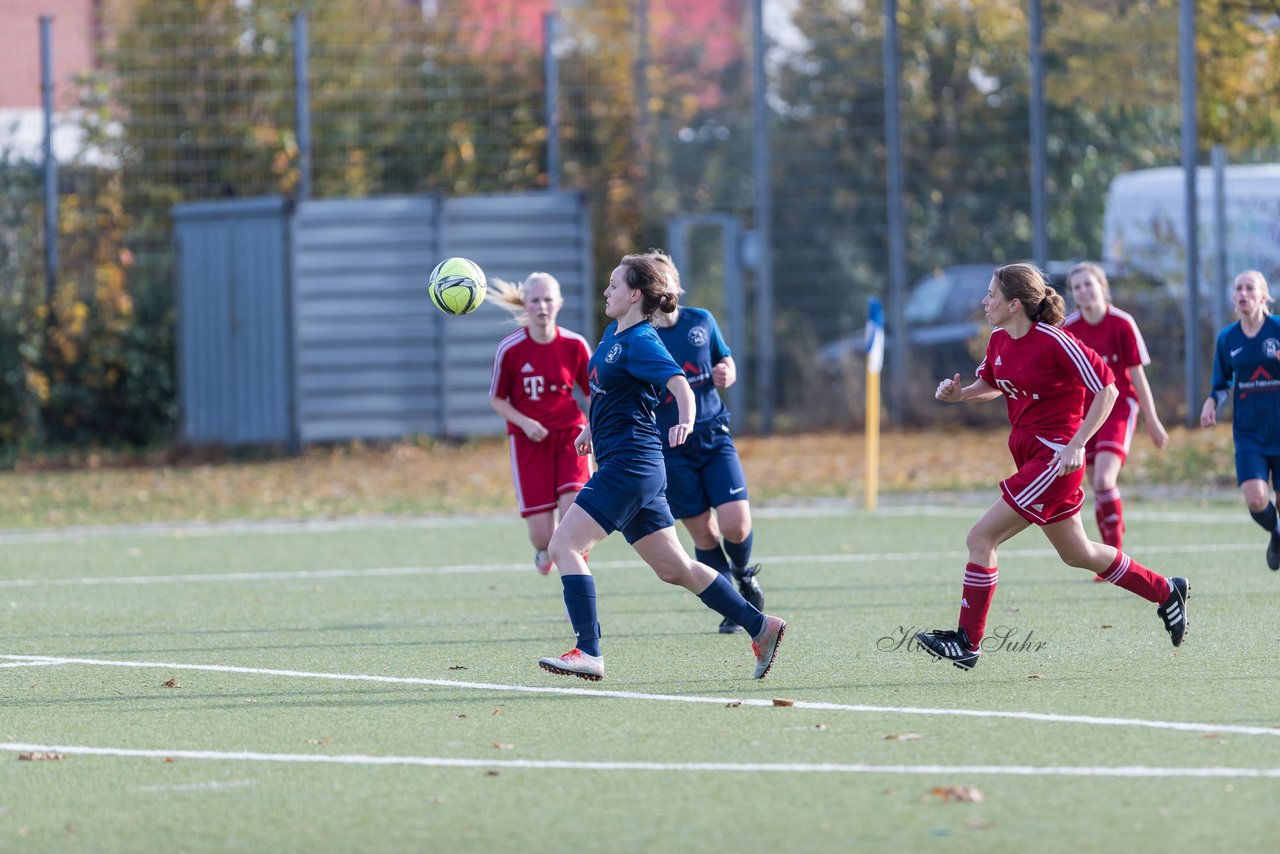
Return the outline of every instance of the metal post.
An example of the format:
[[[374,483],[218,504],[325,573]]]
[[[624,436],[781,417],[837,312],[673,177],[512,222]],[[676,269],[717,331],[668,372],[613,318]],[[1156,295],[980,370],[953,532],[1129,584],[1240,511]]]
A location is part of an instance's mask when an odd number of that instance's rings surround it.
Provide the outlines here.
[[[1225,324],[1225,309],[1229,282],[1226,215],[1225,170],[1226,166],[1225,149],[1221,144],[1212,146],[1211,158],[1214,180],[1214,235],[1215,275],[1213,279],[1213,289],[1210,307],[1210,316],[1213,330],[1220,330]]]
[[[635,63],[633,71],[636,105],[636,157],[641,182],[646,181],[649,173],[648,150],[650,116],[648,106],[649,95],[647,83],[647,70],[649,62],[649,7],[648,0],[635,0],[634,11],[634,22],[636,37]]]
[[[544,14],[544,69],[545,89],[544,98],[545,110],[547,190],[554,192],[559,190],[560,155],[559,132],[559,71],[554,52],[554,45],[558,31],[558,14],[553,11]]]
[[[772,433],[774,380],[773,295],[771,239],[771,222],[772,210],[770,181],[771,175],[769,149],[769,115],[766,102],[767,86],[764,57],[765,49],[762,0],[752,0],[753,26],[753,152],[755,233],[757,238],[758,262],[756,270],[757,362],[756,366],[758,427],[763,435]]]
[[[1199,409],[1194,404],[1202,398],[1204,391],[1200,383],[1200,329],[1197,170],[1198,140],[1195,39],[1195,0],[1180,0],[1179,55],[1181,94],[1181,142],[1185,187],[1186,254],[1185,269],[1187,291],[1184,322],[1186,425],[1194,427],[1198,422]]]
[[[309,39],[308,20],[305,13],[300,11],[294,17],[295,104],[297,142],[299,150],[299,180],[297,194],[299,201],[311,198],[312,180],[312,160],[309,73]]]
[[[1031,188],[1031,214],[1033,229],[1033,260],[1042,270],[1046,268],[1048,261],[1047,218],[1046,195],[1046,140],[1044,90],[1043,25],[1041,10],[1041,0],[1029,0],[1030,106]]]
[[[892,423],[901,424],[904,419],[907,349],[904,307],[907,283],[904,216],[903,211],[903,169],[901,159],[899,104],[900,67],[899,62],[899,38],[897,22],[898,0],[885,0],[883,50],[885,101],[884,105],[887,185],[886,199],[889,261],[889,309],[888,328],[892,334],[888,368],[890,376],[889,416]]]
[[[43,116],[43,143],[42,147],[44,196],[44,252],[46,283],[46,302],[49,309],[48,317],[52,323],[52,311],[57,282],[58,264],[57,242],[58,230],[57,164],[53,150],[54,86],[52,68],[52,16],[40,16],[39,21],[41,69],[41,85]]]

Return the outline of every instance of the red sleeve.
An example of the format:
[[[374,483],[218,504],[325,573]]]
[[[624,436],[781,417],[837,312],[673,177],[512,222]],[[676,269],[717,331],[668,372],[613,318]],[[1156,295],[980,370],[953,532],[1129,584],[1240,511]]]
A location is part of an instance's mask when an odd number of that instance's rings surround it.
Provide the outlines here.
[[[1121,326],[1119,353],[1123,364],[1125,368],[1149,364],[1149,358],[1144,358],[1145,347],[1139,348],[1140,333],[1134,323],[1126,323]]]
[[[588,377],[588,369],[590,353],[585,343],[580,342],[578,349],[578,363],[577,374],[575,379],[577,385],[585,396],[590,397],[590,391]]]
[[[510,399],[510,371],[506,369],[506,357],[509,350],[501,347],[495,357],[490,392],[490,397],[502,399]]]
[[[996,338],[995,331],[988,339],[986,353],[982,361],[975,371],[976,376],[984,381],[993,389],[998,389],[999,387],[994,377],[993,362],[993,349]]]

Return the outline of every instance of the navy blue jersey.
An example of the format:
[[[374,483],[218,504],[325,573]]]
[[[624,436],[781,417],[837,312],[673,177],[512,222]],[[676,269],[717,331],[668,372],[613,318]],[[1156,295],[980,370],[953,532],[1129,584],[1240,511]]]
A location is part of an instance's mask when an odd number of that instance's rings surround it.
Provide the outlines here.
[[[721,420],[727,413],[712,378],[712,367],[732,354],[721,333],[714,317],[708,310],[680,306],[676,324],[668,328],[656,327],[658,336],[676,362],[681,366],[696,396],[695,432]],[[657,413],[659,429],[665,446],[669,438],[669,428],[678,422],[678,408],[672,395],[664,390]]]
[[[1266,316],[1258,334],[1252,338],[1247,337],[1238,321],[1223,329],[1217,337],[1213,370],[1213,392],[1221,401],[1230,386],[1233,403],[1233,434],[1236,444],[1267,455],[1280,455],[1280,322],[1273,316]]]
[[[670,377],[683,373],[661,342],[652,324],[645,320],[618,333],[616,320],[605,331],[588,364],[588,379],[591,392],[589,416],[593,451],[598,462],[602,464],[612,455],[620,453],[661,455],[662,442],[656,422],[655,409]]]

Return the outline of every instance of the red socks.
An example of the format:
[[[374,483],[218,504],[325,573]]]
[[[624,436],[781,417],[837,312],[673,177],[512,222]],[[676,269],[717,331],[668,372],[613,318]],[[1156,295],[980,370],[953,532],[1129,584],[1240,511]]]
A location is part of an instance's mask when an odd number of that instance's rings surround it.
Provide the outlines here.
[[[998,581],[998,572],[996,567],[983,567],[971,562],[966,564],[959,621],[959,627],[965,630],[972,649],[978,649],[983,637],[988,613]]]
[[[1097,574],[1103,579],[1158,605],[1162,604],[1168,597],[1171,589],[1167,580],[1162,576],[1144,567],[1122,552],[1118,551],[1116,557],[1107,570]]]
[[[1112,489],[1095,495],[1095,516],[1103,543],[1119,550],[1122,546],[1124,528],[1123,521],[1123,507],[1119,488]]]

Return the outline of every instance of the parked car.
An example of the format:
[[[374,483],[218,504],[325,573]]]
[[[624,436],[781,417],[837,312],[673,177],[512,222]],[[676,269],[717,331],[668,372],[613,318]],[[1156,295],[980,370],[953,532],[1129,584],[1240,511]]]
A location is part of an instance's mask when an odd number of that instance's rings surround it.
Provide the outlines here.
[[[954,265],[939,269],[917,280],[909,290],[903,311],[907,329],[908,359],[932,372],[962,370],[976,366],[969,346],[982,332],[985,325],[980,306],[992,275],[994,265]],[[831,342],[819,349],[816,362],[823,371],[837,373],[862,360],[865,344],[864,334],[858,333]],[[886,331],[891,339],[893,332],[891,328]]]

